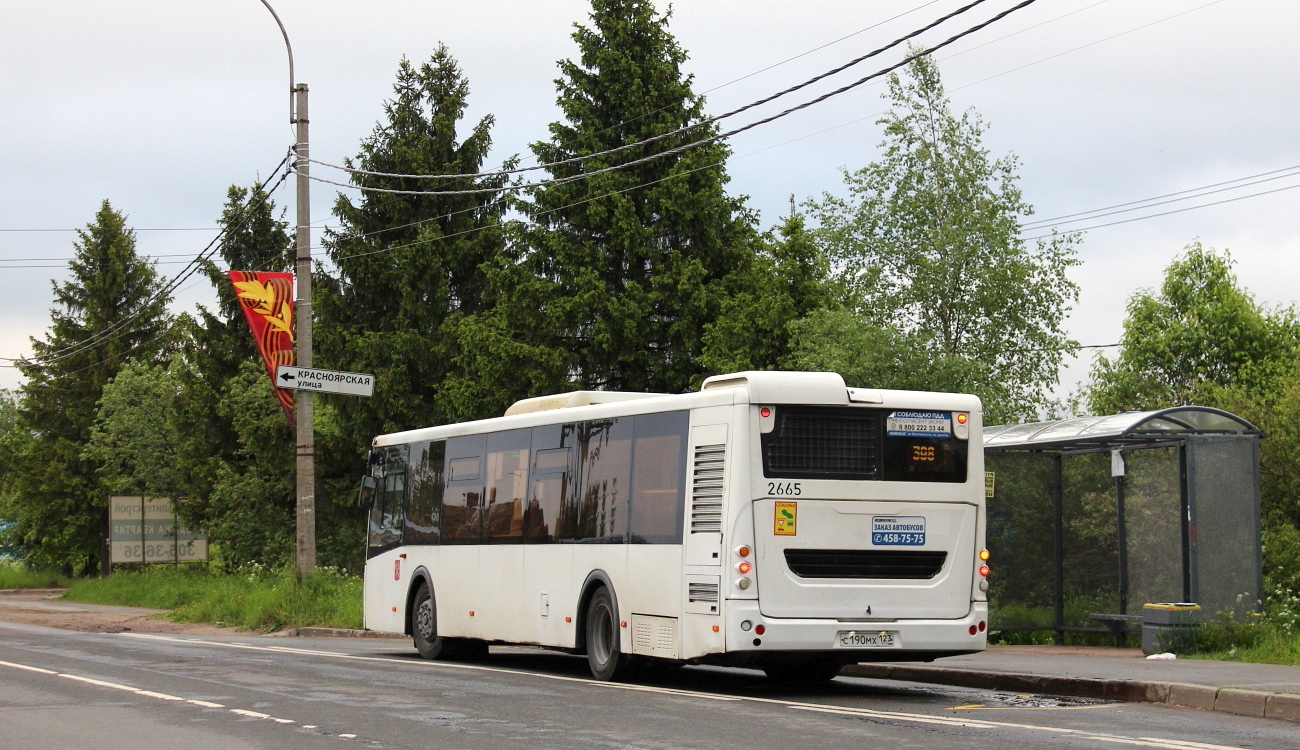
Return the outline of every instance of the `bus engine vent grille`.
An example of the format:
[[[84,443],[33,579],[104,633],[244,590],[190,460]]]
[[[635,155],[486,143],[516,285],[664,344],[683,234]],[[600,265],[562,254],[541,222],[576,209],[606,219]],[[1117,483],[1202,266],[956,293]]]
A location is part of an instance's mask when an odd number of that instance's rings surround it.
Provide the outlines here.
[[[912,579],[930,579],[939,574],[946,560],[947,551],[851,550],[788,549],[784,552],[788,568],[797,576],[803,578]]]
[[[721,533],[724,487],[726,444],[697,445],[694,452],[694,467],[692,485],[691,521],[690,528],[691,533]]]
[[[691,602],[708,602],[706,603],[718,602],[719,598],[719,591],[720,587],[719,583],[690,582],[688,588],[688,600]]]
[[[764,471],[767,477],[865,480],[881,479],[880,420],[876,409],[777,406],[774,430],[761,436]]]

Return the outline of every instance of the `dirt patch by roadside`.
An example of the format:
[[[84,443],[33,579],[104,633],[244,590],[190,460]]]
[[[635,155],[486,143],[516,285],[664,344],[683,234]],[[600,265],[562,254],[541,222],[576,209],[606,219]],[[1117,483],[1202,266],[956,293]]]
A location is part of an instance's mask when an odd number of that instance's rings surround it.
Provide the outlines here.
[[[87,632],[113,633],[126,632],[202,635],[229,635],[248,634],[248,631],[199,623],[177,623],[165,618],[166,610],[87,604],[61,599],[62,589],[0,590],[0,621],[35,625]]]

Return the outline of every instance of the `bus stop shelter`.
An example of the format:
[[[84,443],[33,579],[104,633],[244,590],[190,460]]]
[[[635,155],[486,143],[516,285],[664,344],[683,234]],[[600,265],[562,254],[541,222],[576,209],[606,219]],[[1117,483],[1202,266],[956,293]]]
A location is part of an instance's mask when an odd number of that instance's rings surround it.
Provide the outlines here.
[[[988,506],[987,545],[992,554],[991,629],[997,631],[1051,631],[1057,644],[1070,632],[1119,632],[1121,644],[1123,622],[1141,614],[1144,603],[1196,602],[1204,615],[1231,613],[1238,618],[1257,608],[1262,592],[1259,480],[1259,429],[1236,415],[1208,407],[1184,406],[1152,411],[984,428]]]

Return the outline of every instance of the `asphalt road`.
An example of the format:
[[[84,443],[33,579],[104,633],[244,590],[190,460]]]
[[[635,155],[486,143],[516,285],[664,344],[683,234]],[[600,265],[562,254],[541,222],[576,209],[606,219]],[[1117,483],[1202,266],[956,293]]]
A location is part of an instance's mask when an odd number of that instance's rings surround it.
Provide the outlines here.
[[[405,642],[363,639],[243,638],[83,633],[0,623],[0,749],[213,750],[328,748],[700,748],[738,750],[749,748],[1096,748],[1143,747],[1200,750],[1224,748],[1300,748],[1300,733],[1293,724],[1158,706],[1061,699],[840,677],[816,688],[781,688],[754,671],[688,667],[656,675],[634,685],[590,681],[583,658],[526,649],[495,649],[485,661],[470,663],[425,662]]]

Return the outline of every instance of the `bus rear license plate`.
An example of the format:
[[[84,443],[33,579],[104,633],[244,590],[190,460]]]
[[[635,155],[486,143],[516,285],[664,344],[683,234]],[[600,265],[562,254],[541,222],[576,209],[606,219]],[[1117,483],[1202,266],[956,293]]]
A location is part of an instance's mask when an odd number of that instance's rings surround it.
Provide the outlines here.
[[[898,633],[893,631],[839,631],[837,635],[838,646],[846,648],[892,648],[898,646]]]

